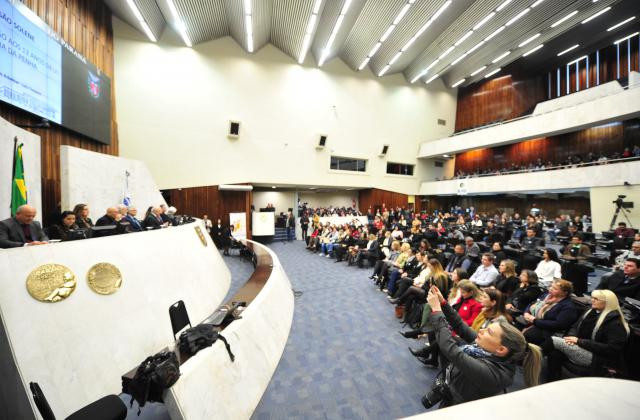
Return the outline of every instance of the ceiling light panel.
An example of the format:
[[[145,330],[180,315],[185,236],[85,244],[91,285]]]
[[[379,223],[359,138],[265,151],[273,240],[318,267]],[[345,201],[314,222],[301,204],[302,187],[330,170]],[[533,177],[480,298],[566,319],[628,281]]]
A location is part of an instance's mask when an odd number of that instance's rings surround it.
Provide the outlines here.
[[[266,2],[258,0],[251,0],[248,4],[243,0],[223,0],[223,5],[229,24],[229,32],[233,39],[244,48],[248,53],[251,48],[255,52],[272,40],[272,18],[276,5],[279,1],[270,2]],[[296,30],[294,34],[297,44],[290,51],[282,49],[296,61],[298,57],[299,50],[308,20],[310,6],[304,10],[305,16],[295,15]],[[194,7],[195,4],[199,4],[212,3],[216,1],[173,0],[176,1],[182,1]],[[203,20],[209,16],[203,16]],[[247,17],[250,16],[250,23]],[[277,47],[281,46],[274,43]]]
[[[173,5],[186,29],[186,33],[192,45],[231,35],[230,16],[227,12],[224,0],[216,0],[196,3],[191,0],[173,0]],[[179,33],[167,0],[135,0],[145,17],[149,16],[145,9],[154,6],[161,9],[162,21],[167,23],[175,30],[178,37],[183,39]],[[243,46],[244,40],[242,5],[240,2],[237,6],[237,13],[238,19],[236,23],[241,29],[233,39]]]
[[[133,14],[138,23],[147,37],[151,42],[157,42],[157,37],[153,32],[147,20],[143,15],[137,3],[133,0],[125,0],[130,10]],[[157,10],[157,4],[156,7]]]
[[[173,0],[167,0],[167,4],[171,13],[172,19],[174,23],[174,26],[176,30],[181,37],[186,46],[191,47],[192,43],[188,35],[186,26],[182,19],[182,18],[176,7]]]
[[[453,3],[453,0],[441,0],[429,2],[425,1],[412,3],[408,1],[393,21],[396,25],[391,25],[393,37],[386,36],[390,39],[385,39],[385,35],[378,41],[382,43],[382,52],[377,52],[379,57],[374,60],[374,67],[380,65],[384,61],[386,70],[377,74],[384,74],[389,70],[389,66],[396,64],[407,50],[418,40],[424,43],[426,34],[430,34],[433,39],[435,36],[430,29],[444,14]],[[375,55],[368,54],[368,58],[372,59]]]
[[[626,19],[620,22],[619,22],[612,26],[607,29],[607,31],[611,31],[616,29],[636,19],[636,16],[632,16],[632,17]]]
[[[312,38],[315,33],[317,22],[318,24],[318,15],[324,0],[314,0],[313,8],[308,22],[299,55],[298,60],[299,65],[303,63],[310,47]],[[332,44],[335,37],[335,31],[339,30],[342,20],[344,17],[341,13],[328,42],[328,44]],[[319,65],[321,66],[324,60],[321,56]],[[328,47],[326,51],[329,51]]]
[[[508,0],[502,0],[500,1],[486,2],[478,8],[476,4],[471,5],[463,15],[456,22],[456,29],[463,25],[469,25],[466,31],[460,34],[458,39],[450,44],[456,48],[463,48],[453,57],[453,61],[449,64],[444,60],[441,64],[443,70],[447,65],[454,66],[463,60],[472,52],[479,48],[478,44],[483,44],[506,29],[506,23],[512,25],[531,11],[528,7],[522,8],[522,1],[515,2]],[[415,80],[417,74],[425,74],[424,68],[416,72],[412,64],[407,72],[415,72],[411,80]],[[446,49],[439,52],[439,57],[442,58],[450,53],[451,46]],[[471,42],[478,36],[482,37],[476,40],[475,45]],[[522,10],[516,12],[518,7]],[[457,32],[452,29],[451,32]]]
[[[471,72],[483,65],[489,65],[493,59],[502,52],[509,49],[512,53],[499,62],[503,67],[526,54],[533,54],[541,48],[543,44],[561,34],[570,30],[576,25],[608,7],[614,8],[617,0],[604,0],[594,3],[590,0],[519,1],[504,9],[509,17],[506,21],[504,15],[498,14],[482,29],[487,35],[488,41],[481,47],[473,43],[475,36],[470,37],[469,42],[477,49],[482,48],[472,55],[470,51],[466,52],[466,59],[460,62],[454,67],[439,67],[432,71],[440,73],[448,83],[466,77],[467,83],[479,79],[482,74],[476,74],[474,80],[469,79]],[[523,7],[531,9],[504,30],[499,28],[504,25],[519,14]],[[571,14],[569,18],[552,29],[551,25]],[[577,9],[578,13],[573,14]],[[446,68],[446,74],[443,73]]]

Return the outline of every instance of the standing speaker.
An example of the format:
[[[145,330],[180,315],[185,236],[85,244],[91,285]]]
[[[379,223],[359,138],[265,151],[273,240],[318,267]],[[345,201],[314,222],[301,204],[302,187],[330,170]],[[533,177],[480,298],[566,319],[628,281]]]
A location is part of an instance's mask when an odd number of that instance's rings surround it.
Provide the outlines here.
[[[239,137],[240,131],[240,127],[241,123],[239,121],[235,121],[231,120],[233,121],[229,121],[228,134],[228,138],[233,139],[238,139]]]
[[[327,141],[328,136],[326,135],[321,135],[320,134],[318,143],[316,147],[317,150],[321,150],[324,149]]]

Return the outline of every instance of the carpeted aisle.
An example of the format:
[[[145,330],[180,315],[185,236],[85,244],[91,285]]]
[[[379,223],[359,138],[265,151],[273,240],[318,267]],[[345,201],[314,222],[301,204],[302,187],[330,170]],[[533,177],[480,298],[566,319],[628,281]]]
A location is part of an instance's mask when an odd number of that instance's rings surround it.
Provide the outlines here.
[[[281,361],[253,417],[260,420],[291,418],[308,419],[397,418],[424,412],[419,398],[430,388],[437,370],[423,366],[407,351],[407,345],[418,346],[418,341],[405,339],[396,332],[402,328],[393,315],[393,306],[388,303],[384,293],[379,292],[368,278],[372,270],[348,266],[309,252],[301,241],[289,243],[275,243],[270,245],[282,263],[294,289],[304,293],[296,299],[292,329]]]

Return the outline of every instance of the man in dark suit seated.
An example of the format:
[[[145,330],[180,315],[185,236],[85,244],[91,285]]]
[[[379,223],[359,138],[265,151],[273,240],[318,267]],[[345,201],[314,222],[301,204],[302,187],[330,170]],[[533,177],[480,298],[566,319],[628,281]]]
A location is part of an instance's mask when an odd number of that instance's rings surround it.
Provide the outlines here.
[[[538,247],[542,247],[545,243],[543,239],[536,237],[536,231],[532,227],[528,227],[526,231],[526,236],[522,239],[521,246],[524,251],[526,251],[522,256],[521,265],[522,269],[527,269],[534,270],[541,259],[535,253]]]
[[[95,227],[99,227],[114,226],[114,229],[102,230],[95,230],[93,237],[99,237],[113,235],[119,233],[117,228],[120,220],[121,220],[121,215],[117,207],[110,207],[106,210],[106,214],[99,218],[95,223]]]
[[[143,227],[141,222],[136,218],[137,212],[137,211],[136,207],[130,206],[128,209],[127,215],[125,216],[124,220],[130,224],[130,231],[135,232],[143,230]]]
[[[622,271],[617,271],[609,276],[603,276],[600,283],[597,287],[597,289],[607,289],[613,291],[617,296],[619,301],[622,303],[625,297],[628,297],[640,300],[640,259],[634,258],[630,258],[625,261]]]
[[[153,207],[151,211],[147,217],[144,221],[144,226],[147,228],[158,229],[162,228],[165,223],[162,218],[162,209],[159,207]]]
[[[34,221],[36,214],[36,209],[29,205],[22,205],[17,209],[15,217],[4,220],[0,222],[0,248],[12,248],[25,246],[46,244],[49,239],[45,234],[39,222]]]

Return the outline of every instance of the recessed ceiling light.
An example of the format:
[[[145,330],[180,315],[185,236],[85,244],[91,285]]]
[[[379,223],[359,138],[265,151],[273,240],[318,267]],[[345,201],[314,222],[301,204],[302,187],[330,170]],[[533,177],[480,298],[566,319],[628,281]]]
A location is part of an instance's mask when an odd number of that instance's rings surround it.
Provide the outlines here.
[[[393,25],[397,25],[402,19],[408,11],[411,6],[410,2],[409,4],[408,2],[401,10],[394,20],[393,23]]]
[[[470,36],[473,34],[473,31],[469,31],[459,39],[459,40],[453,45],[457,47],[458,46],[463,42]]]
[[[517,46],[520,48],[528,44],[532,41],[538,38],[541,34],[542,33],[538,33],[536,34],[524,41],[520,44]]]
[[[512,2],[512,0],[505,0],[501,5],[496,8],[497,13],[498,12],[505,8],[506,6]]]
[[[477,49],[481,47],[485,42],[484,40],[476,44],[468,51],[467,50],[467,55],[472,53],[473,52]]]
[[[568,63],[567,62],[567,66],[574,64],[580,61],[588,58],[587,55],[584,55]]]
[[[377,50],[378,51],[382,44],[383,43],[379,42],[372,48],[373,49],[369,52],[368,57],[371,57],[376,54]]]
[[[184,42],[188,47],[193,46],[187,34],[185,25],[178,14],[177,10],[173,1],[174,0],[168,0],[167,3],[169,7],[171,13],[175,22],[176,28],[181,36]]]
[[[465,80],[464,78],[460,80],[453,84],[451,87],[454,88],[465,82],[466,78]]]
[[[551,28],[554,28],[559,25],[568,20],[574,16],[578,13],[578,10],[575,10],[566,16],[561,19],[557,21],[553,24],[552,23]]]
[[[509,26],[511,25],[528,13],[531,9],[529,8],[527,8],[515,16],[504,25]]]
[[[330,54],[330,50],[336,37],[339,30],[343,22],[345,16],[351,4],[352,0],[346,0],[340,13],[332,30],[329,38],[324,48],[320,59],[318,65],[322,66]],[[322,0],[316,0],[316,7],[314,7],[314,13],[319,13],[315,10],[319,10],[320,5],[322,2]],[[361,71],[361,68],[357,69]]]
[[[487,22],[495,16],[497,14],[494,12],[492,12],[480,21],[472,28],[474,31],[479,29],[481,27]]]
[[[451,66],[453,66],[463,59],[467,56],[467,53],[464,53],[451,63]]]
[[[532,7],[530,8],[534,8],[536,7],[544,1],[545,0],[538,0],[530,6]]]
[[[607,31],[611,31],[633,20],[637,17],[633,16],[607,29]]]
[[[541,44],[528,51],[524,54],[523,53],[523,57],[525,57],[531,54],[532,54],[540,49],[545,45],[543,44]]]
[[[362,70],[368,63],[370,60],[370,59],[368,56],[361,64],[358,69],[358,70]]]
[[[390,60],[388,64],[391,65],[402,55],[402,52],[397,52],[395,56]]]
[[[142,27],[143,30],[149,39],[153,42],[157,41],[155,37],[147,24],[138,8],[132,0],[126,0],[129,7]]]
[[[440,60],[438,59],[434,60],[426,69],[427,71],[434,67]]]
[[[483,77],[488,78],[492,76],[501,71],[501,68],[498,68],[490,72]]]
[[[510,54],[511,54],[511,51],[507,51],[498,57],[493,60],[492,63],[494,63],[494,64],[501,60]]]
[[[629,35],[625,37],[614,42],[614,45],[616,45],[622,42],[627,40],[627,39],[631,38],[640,34],[640,32],[636,32],[634,33]]]
[[[494,31],[494,32],[484,39],[485,42],[488,41],[497,35],[505,29],[507,28],[505,26],[501,26],[501,27]]]
[[[425,82],[427,84],[431,83],[434,80],[440,75],[436,74],[434,75]]]
[[[579,44],[576,44],[572,46],[561,52],[557,54],[557,56],[561,56],[579,47]]]
[[[276,186],[273,186],[270,188],[275,189],[276,189]]]
[[[454,50],[455,48],[456,47],[452,46],[450,47],[438,57],[438,60],[441,60]]]
[[[472,72],[470,76],[474,76],[479,73],[486,69],[487,67],[486,65],[478,69],[473,72]]]
[[[388,63],[378,74],[379,78],[380,77],[386,73],[386,72],[390,67],[390,66]]]
[[[583,21],[582,20],[582,24],[585,24],[603,14],[611,10],[611,7],[608,7],[604,9],[595,14],[588,18]]]

